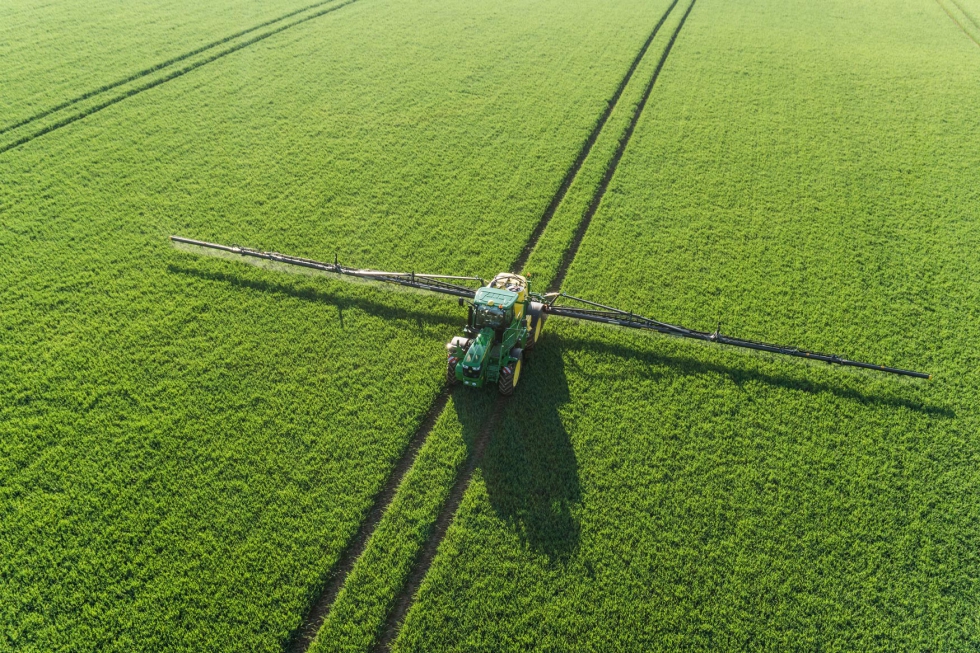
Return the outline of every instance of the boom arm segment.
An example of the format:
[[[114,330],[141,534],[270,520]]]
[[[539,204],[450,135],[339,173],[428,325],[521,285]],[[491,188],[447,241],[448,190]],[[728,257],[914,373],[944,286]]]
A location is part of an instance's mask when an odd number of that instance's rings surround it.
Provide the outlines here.
[[[756,341],[740,339],[724,335],[717,330],[712,333],[699,331],[659,321],[562,293],[552,293],[541,297],[545,300],[543,310],[548,314],[597,322],[624,327],[656,331],[662,333],[679,337],[695,339],[749,349],[822,361],[837,365],[858,367],[918,378],[931,379],[931,374],[846,359],[832,354],[826,354]],[[574,301],[585,306],[574,306],[556,305],[556,301],[562,298]]]
[[[486,284],[481,278],[475,277],[380,271],[345,267],[335,260],[333,264],[272,252],[267,252],[239,246],[229,246],[170,235],[170,241],[227,252],[246,257],[256,258],[328,272],[406,286],[422,290],[472,299],[475,295],[475,289],[450,281],[477,281],[481,286]]]

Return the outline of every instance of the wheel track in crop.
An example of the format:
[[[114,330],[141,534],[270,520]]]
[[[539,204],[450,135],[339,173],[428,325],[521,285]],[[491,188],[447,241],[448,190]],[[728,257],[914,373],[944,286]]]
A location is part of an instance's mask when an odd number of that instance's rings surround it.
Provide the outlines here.
[[[412,605],[415,596],[435,558],[439,548],[468,488],[474,472],[481,461],[491,435],[500,419],[508,398],[503,396],[499,396],[474,441],[473,448],[462,471],[457,477],[425,543],[410,571],[403,589],[398,595],[386,621],[381,636],[372,651],[388,651],[399,631],[400,626]]]
[[[267,26],[277,23],[304,12],[335,2],[337,0],[324,0],[298,9],[212,42],[139,71],[119,80],[101,86],[14,123],[0,127],[0,135],[19,128],[86,100],[141,78],[224,44]]]
[[[381,635],[373,648],[377,651],[387,651],[393,643],[423,581],[454,518],[506,404],[506,398],[499,397],[473,442],[472,449],[452,486],[429,535],[412,565],[405,582],[386,618]],[[412,439],[411,450],[403,457],[379,494],[360,528],[305,618],[289,649],[295,653],[305,653],[330,610],[350,571],[366,547],[377,525],[393,499],[399,486],[432,428],[448,404],[448,393],[444,391],[429,410],[422,426]],[[646,39],[589,134],[510,270],[522,270],[541,235],[545,230],[586,159],[636,70],[659,31],[680,0],[673,0]],[[677,35],[678,26],[654,74],[658,74]],[[564,258],[558,274],[563,277],[574,256]],[[627,134],[631,134],[642,109],[641,105],[632,118]],[[643,105],[653,86],[650,82],[644,95]],[[681,21],[681,27],[690,11],[689,7]],[[623,153],[617,149],[616,164]]]
[[[577,253],[583,239],[625,152],[648,100],[678,36],[694,6],[696,0],[691,1],[670,38],[634,112],[614,154],[607,165],[606,170],[574,235],[570,245],[564,256],[549,290],[553,292],[560,290],[569,268]]]
[[[457,478],[437,518],[432,530],[410,571],[406,582],[387,617],[380,637],[373,648],[377,653],[389,651],[437,554],[440,546],[453,520],[478,466],[494,429],[499,421],[507,401],[505,397],[499,397],[476,439],[465,467]],[[511,269],[523,269],[538,239],[543,232],[582,165],[633,74],[657,33],[677,4],[675,0],[667,9],[632,63],[610,102],[583,146],[516,262]],[[556,278],[563,280],[593,215],[622,156],[659,75],[678,35],[692,9],[696,0],[692,0],[671,36],[624,134],[577,232],[570,251],[563,259]]]
[[[977,28],[980,29],[980,25],[977,21],[972,15],[972,14],[967,12],[961,4],[956,0],[949,0],[953,5],[957,7],[967,20]]]
[[[946,14],[969,39],[979,47],[980,47],[980,43],[963,25],[949,10],[940,0],[936,0],[937,3]],[[954,1],[953,3],[966,19],[975,25],[977,24],[970,15],[966,13],[960,5]]]
[[[643,57],[665,21],[679,0],[673,0],[640,49],[613,95],[607,102],[606,108],[583,143],[576,158],[564,177],[558,189],[531,234],[526,244],[517,258],[510,268],[512,270],[522,270],[541,236],[550,222],[565,195],[591,151],[593,146]]]
[[[393,500],[404,477],[413,464],[418,453],[446,406],[450,396],[449,388],[445,385],[430,407],[402,455],[396,463],[385,484],[375,497],[372,506],[355,535],[343,552],[319,594],[309,610],[287,649],[291,653],[305,653],[314,639],[353,566],[364,550],[377,525]]]
[[[304,618],[288,649],[293,653],[305,653],[321,627],[348,575],[365,548],[381,518],[393,499],[397,489],[439,417],[447,406],[449,394],[445,389],[429,409],[421,427],[411,441],[410,448],[396,466],[381,492],[377,496],[366,518],[329,577],[328,581]],[[387,650],[396,635],[401,624],[452,520],[489,440],[492,429],[488,426],[481,429],[474,441],[473,447],[438,516],[433,531],[412,566],[405,586],[396,598],[395,605],[389,614],[376,650]],[[509,269],[522,269],[540,236],[544,231],[569,187],[574,180],[632,76],[656,35],[678,2],[673,0],[640,49],[571,166],[517,259]],[[499,418],[504,401],[497,400],[486,423],[493,425]]]
[[[156,72],[164,72],[171,67],[262,28],[282,21],[299,14],[324,5],[330,6],[211,54],[202,59],[177,68],[159,77],[121,93],[28,134],[9,143],[0,146],[0,154],[4,153],[134,96],[178,78],[201,67],[296,26],[318,18],[352,4],[358,0],[344,0],[338,3],[334,0],[325,0],[240,32],[169,60],[128,77],[77,97],[22,121],[0,129],[0,134],[7,133],[74,106],[85,100],[95,98],[109,91],[149,76]]]

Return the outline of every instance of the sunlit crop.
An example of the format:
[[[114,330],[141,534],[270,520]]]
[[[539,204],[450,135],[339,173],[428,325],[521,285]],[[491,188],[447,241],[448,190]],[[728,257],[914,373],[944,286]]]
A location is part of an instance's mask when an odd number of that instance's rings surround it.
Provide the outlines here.
[[[974,650],[980,638],[974,618],[978,588],[978,436],[980,429],[980,377],[975,345],[980,311],[980,215],[978,211],[980,52],[935,3],[729,2],[698,0],[562,286],[569,292],[698,328],[827,350],[930,370],[935,380],[923,383],[758,356],[675,340],[552,321],[534,370],[508,409],[394,648],[399,651],[498,650]]]
[[[662,6],[627,0],[600,7],[590,3],[405,3],[388,0],[360,0],[295,25],[216,58],[204,51],[129,84],[87,97],[82,119],[65,122],[60,109],[0,139],[0,317],[0,648],[20,650],[281,650],[293,635],[443,383],[445,344],[463,318],[452,302],[189,255],[169,247],[172,233],[378,267],[491,275],[514,261]],[[240,2],[194,7],[183,1],[149,9],[65,2],[19,19],[42,43],[59,42],[63,51],[27,61],[24,47],[0,51],[0,74],[21,80],[3,87],[3,122],[7,125],[302,7],[286,3],[235,12]],[[232,48],[282,25],[227,41]]]

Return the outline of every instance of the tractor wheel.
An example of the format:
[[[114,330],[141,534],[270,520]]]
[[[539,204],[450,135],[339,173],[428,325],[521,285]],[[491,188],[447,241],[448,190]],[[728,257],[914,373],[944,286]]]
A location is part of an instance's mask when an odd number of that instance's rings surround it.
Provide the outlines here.
[[[447,382],[450,387],[455,386],[458,382],[456,375],[456,367],[458,363],[458,359],[451,357],[448,359],[447,372]]]
[[[525,350],[533,350],[537,344],[539,339],[547,316],[536,303],[532,303],[530,314],[530,321],[528,338],[525,346]]]
[[[508,396],[512,395],[520,377],[523,357],[523,352],[519,349],[514,349],[511,355],[517,359],[517,360],[507,365],[500,370],[498,381],[498,389],[501,395]]]

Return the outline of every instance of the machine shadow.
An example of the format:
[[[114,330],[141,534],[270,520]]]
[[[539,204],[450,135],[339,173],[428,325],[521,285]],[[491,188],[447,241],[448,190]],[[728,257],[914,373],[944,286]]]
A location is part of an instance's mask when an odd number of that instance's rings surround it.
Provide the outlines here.
[[[499,413],[489,419],[489,439],[480,465],[491,507],[497,516],[511,528],[528,548],[547,557],[550,565],[564,563],[578,551],[580,536],[580,525],[577,513],[582,501],[576,456],[558,409],[570,399],[564,371],[561,351],[547,336],[542,339],[540,348],[529,355],[514,396],[497,402],[492,410]],[[459,417],[465,428],[479,429],[472,414],[466,410],[466,398],[457,404]]]
[[[339,310],[338,318],[343,324],[343,311],[351,308],[355,308],[375,316],[395,320],[423,321],[446,325],[459,326],[465,321],[465,317],[454,317],[444,314],[426,311],[415,308],[409,311],[387,303],[377,302],[367,298],[343,296],[326,292],[310,287],[298,287],[286,284],[256,279],[251,279],[234,274],[173,264],[168,264],[168,272],[191,276],[204,280],[221,282],[240,288],[246,288],[263,292],[290,296],[308,301],[332,305]],[[452,305],[447,301],[447,307]]]
[[[489,439],[480,464],[490,505],[496,516],[507,524],[529,550],[547,557],[549,565],[563,565],[579,551],[581,532],[579,516],[584,505],[578,461],[559,409],[571,399],[565,369],[595,378],[599,371],[579,369],[572,360],[565,360],[564,351],[584,350],[647,363],[648,369],[641,373],[654,380],[673,375],[722,374],[738,385],[753,381],[805,393],[827,393],[864,404],[907,409],[935,418],[948,419],[957,417],[952,409],[901,396],[906,387],[903,383],[888,395],[866,393],[852,387],[809,380],[801,376],[770,374],[735,366],[707,363],[689,357],[665,356],[624,345],[547,333],[525,367],[514,397],[494,402],[495,387],[476,392],[460,387],[453,392],[454,404],[471,456],[482,432],[489,430]]]
[[[939,418],[956,418],[956,412],[945,406],[936,406],[896,394],[886,395],[865,393],[851,387],[809,380],[799,376],[766,373],[739,367],[708,363],[688,357],[664,356],[638,350],[628,346],[572,337],[562,336],[558,344],[558,349],[586,350],[644,362],[650,366],[650,375],[660,377],[664,375],[662,368],[667,367],[683,375],[700,375],[711,373],[725,375],[737,385],[753,381],[809,394],[828,393],[844,399],[856,401],[863,404],[902,408]],[[896,386],[895,393],[908,388],[904,382]],[[808,363],[796,361],[803,366]],[[655,371],[658,366],[661,370]]]

